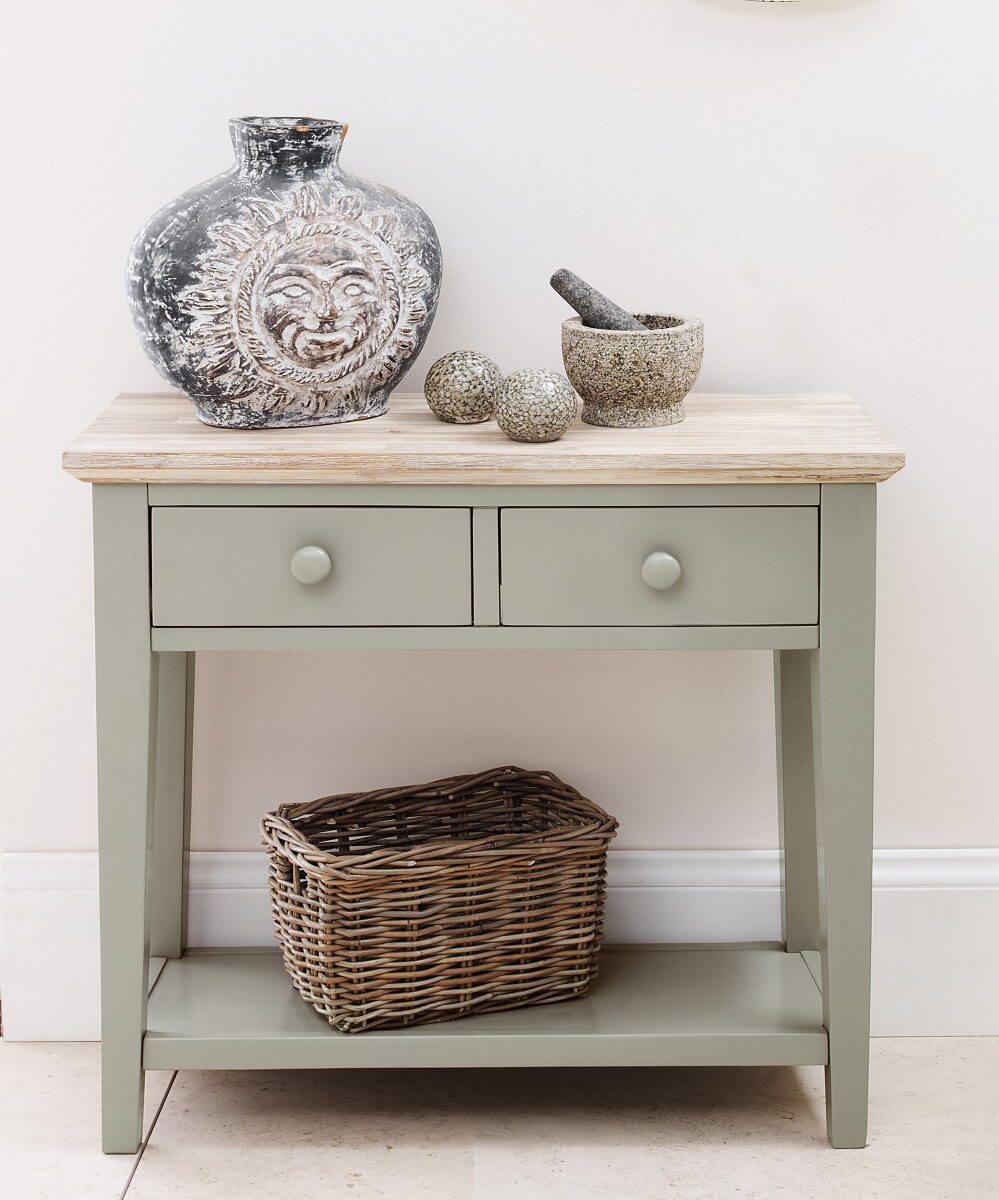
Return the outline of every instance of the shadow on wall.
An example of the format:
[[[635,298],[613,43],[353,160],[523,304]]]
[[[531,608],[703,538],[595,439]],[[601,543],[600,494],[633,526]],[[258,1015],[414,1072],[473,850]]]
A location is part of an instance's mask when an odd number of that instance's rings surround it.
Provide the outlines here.
[[[621,820],[616,848],[766,847],[776,845],[776,790],[771,655],[764,652],[377,652],[342,651],[333,653],[198,654],[195,741],[193,843],[195,849],[258,849],[260,816],[280,803],[309,800],[327,794],[412,783],[506,764],[551,769]]]

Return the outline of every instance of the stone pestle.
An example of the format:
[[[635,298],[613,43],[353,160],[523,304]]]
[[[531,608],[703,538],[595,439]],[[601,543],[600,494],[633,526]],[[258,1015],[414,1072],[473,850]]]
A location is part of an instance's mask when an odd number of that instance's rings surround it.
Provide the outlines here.
[[[551,276],[550,283],[553,288],[581,317],[583,325],[598,329],[640,331],[647,332],[647,328],[637,319],[569,270],[563,268],[558,270]]]

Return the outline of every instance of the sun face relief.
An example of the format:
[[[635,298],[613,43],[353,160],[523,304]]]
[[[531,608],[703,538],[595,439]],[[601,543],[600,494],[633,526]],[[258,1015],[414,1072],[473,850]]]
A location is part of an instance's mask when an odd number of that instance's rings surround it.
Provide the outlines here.
[[[276,351],[298,366],[308,369],[319,369],[342,358],[359,347],[370,336],[375,320],[379,297],[378,282],[359,254],[346,243],[327,245],[294,245],[278,255],[265,273],[259,286],[261,323]]]
[[[193,317],[188,335],[189,352],[199,356],[215,390],[260,413],[299,412],[322,414],[332,406],[350,404],[359,412],[415,351],[428,316],[427,300],[434,295],[432,282],[395,213],[365,206],[353,192],[326,198],[314,184],[304,184],[290,192],[281,202],[254,198],[238,216],[210,226],[210,247],[200,260],[192,284],[180,294]]]

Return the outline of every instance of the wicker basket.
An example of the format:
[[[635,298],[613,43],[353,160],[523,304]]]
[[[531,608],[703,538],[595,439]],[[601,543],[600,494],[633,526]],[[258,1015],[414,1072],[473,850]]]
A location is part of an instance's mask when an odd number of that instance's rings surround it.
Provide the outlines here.
[[[602,934],[607,848],[618,826],[614,818],[549,773],[503,767],[477,775],[448,778],[423,785],[328,797],[299,805],[285,805],[263,819],[262,830],[270,856],[270,895],[285,965],[301,995],[343,1032],[447,1020],[474,1013],[554,1002],[585,994],[595,973]]]

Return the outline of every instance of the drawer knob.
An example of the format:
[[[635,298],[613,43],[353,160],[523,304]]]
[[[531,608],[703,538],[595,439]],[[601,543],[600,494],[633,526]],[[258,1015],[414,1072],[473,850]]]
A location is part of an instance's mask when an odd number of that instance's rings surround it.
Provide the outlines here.
[[[297,581],[305,585],[312,585],[320,582],[329,576],[332,570],[332,562],[329,554],[322,547],[310,545],[301,548],[292,556],[290,565],[291,573]]]
[[[679,561],[672,555],[664,551],[655,551],[647,556],[642,566],[642,579],[651,588],[658,591],[666,590],[674,586],[681,577],[682,571]]]

